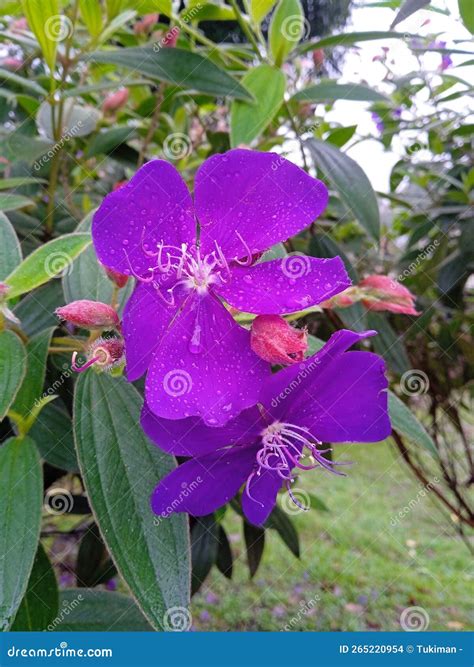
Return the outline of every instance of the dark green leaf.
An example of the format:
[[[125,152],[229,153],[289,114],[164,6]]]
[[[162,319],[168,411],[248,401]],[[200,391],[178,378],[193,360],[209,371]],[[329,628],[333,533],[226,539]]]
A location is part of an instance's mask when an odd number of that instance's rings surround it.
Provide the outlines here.
[[[80,588],[82,589],[68,589],[60,592],[60,610],[57,620],[51,630],[62,632],[66,631],[77,632],[125,632],[152,631],[152,627],[148,623],[133,599],[119,593],[103,591],[101,590]]]
[[[108,63],[136,71],[153,79],[161,80],[186,89],[206,93],[220,97],[225,96],[247,100],[252,100],[251,95],[232,77],[209,60],[196,53],[177,48],[163,48],[156,51],[152,48],[132,47],[115,50],[97,51],[87,56],[88,61],[99,63]]]
[[[330,511],[328,507],[321,498],[320,498],[314,494],[305,492],[309,499],[311,509],[315,509],[319,511],[328,512]]]
[[[23,331],[29,336],[33,336],[48,327],[54,326],[58,324],[58,320],[54,312],[58,307],[64,305],[64,297],[61,282],[57,280],[54,280],[49,283],[30,293],[21,300],[14,309],[14,315],[20,319]]]
[[[379,313],[369,312],[367,315],[368,328],[377,330],[378,335],[373,337],[372,341],[375,351],[384,357],[390,367],[398,374],[402,374],[411,368],[403,340],[403,335],[398,335],[394,330],[388,321],[385,315]]]
[[[216,565],[219,570],[226,578],[231,579],[233,570],[233,556],[229,541],[225,530],[221,523],[219,525],[219,532],[218,536],[219,546],[216,561]]]
[[[10,410],[23,418],[28,418],[42,397],[48,351],[53,329],[48,329],[30,338],[26,346],[27,358],[27,366],[26,375],[14,402]]]
[[[136,389],[124,379],[88,372],[78,378],[74,400],[74,429],[77,453],[87,493],[103,538],[119,572],[136,598],[142,610],[155,628],[162,630],[166,611],[173,607],[186,607],[189,601],[189,544],[186,518],[181,514],[164,519],[154,517],[150,508],[150,497],[156,485],[174,466],[174,460],[151,444],[140,428],[140,413],[142,400]]]
[[[433,441],[423,426],[408,407],[392,392],[389,389],[388,396],[388,402],[389,414],[393,429],[397,431],[414,443],[423,447],[433,454],[437,456],[437,451]]]
[[[30,199],[22,195],[13,194],[0,192],[0,211],[11,211],[34,205],[34,202]]]
[[[273,60],[278,67],[284,63],[288,55],[304,36],[307,29],[307,23],[300,0],[280,0],[272,15],[268,35],[268,41]]]
[[[361,32],[352,32],[333,35],[310,42],[306,42],[297,49],[298,53],[303,53],[321,48],[336,47],[351,46],[355,43],[366,41],[397,39],[407,40],[419,36],[414,34],[410,34],[394,31],[363,31]]]
[[[265,529],[253,525],[244,520],[243,525],[248,565],[251,579],[256,574],[264,551],[265,541]]]
[[[290,551],[299,559],[300,554],[299,537],[293,524],[285,513],[277,506],[275,506],[264,527],[276,530]]]
[[[58,613],[59,595],[56,577],[48,557],[40,542],[38,548],[29,579],[26,594],[22,601],[11,629],[13,631],[41,631],[46,630],[49,624],[53,622]]]
[[[97,524],[93,523],[88,529],[82,538],[78,552],[77,560],[76,573],[77,583],[79,587],[94,587],[111,579],[116,573],[116,569],[109,556],[106,548],[99,531]]]
[[[430,4],[430,0],[404,0],[395,18],[390,27],[393,28],[401,22],[417,11]]]
[[[22,258],[20,245],[15,231],[12,225],[6,216],[0,212],[0,280],[2,280],[14,270],[20,263]]]
[[[63,470],[78,472],[79,469],[74,445],[72,424],[71,417],[59,398],[44,407],[31,428],[30,434],[36,443],[42,458],[51,465]]]
[[[352,126],[336,128],[337,129],[333,130],[327,135],[326,140],[332,144],[340,148],[346,144],[352,137],[357,129],[357,125],[352,125]]]
[[[3,420],[15,398],[24,378],[26,370],[26,351],[20,339],[11,331],[5,330],[0,333],[0,421]]]
[[[30,439],[12,438],[0,446],[0,623],[0,630],[7,630],[10,626],[25,594],[38,545],[40,531],[43,485],[40,461],[34,442]]]
[[[316,167],[321,170],[337,190],[343,200],[353,213],[355,217],[371,236],[378,241],[380,237],[380,218],[377,200],[371,184],[365,173],[353,159],[330,144],[311,138],[306,141]]]
[[[472,33],[474,33],[474,5],[472,0],[458,0],[459,10],[462,20],[466,28]]]
[[[335,101],[341,99],[346,100],[372,102],[379,101],[388,101],[385,96],[366,86],[359,84],[339,84],[335,81],[323,81],[298,92],[291,99],[291,101],[304,102],[318,102]]]
[[[116,127],[96,134],[89,142],[84,157],[88,159],[97,155],[112,153],[118,146],[133,138],[136,129],[129,127]]]
[[[191,583],[191,591],[193,596],[197,592],[206,578],[215,562],[216,562],[219,544],[219,525],[215,520],[214,514],[212,514],[201,517],[197,517],[191,531],[192,578]]]

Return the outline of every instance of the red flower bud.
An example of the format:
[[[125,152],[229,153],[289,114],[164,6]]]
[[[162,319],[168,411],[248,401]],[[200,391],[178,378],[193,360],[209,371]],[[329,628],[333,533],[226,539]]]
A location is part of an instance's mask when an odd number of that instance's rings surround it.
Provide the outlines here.
[[[380,275],[371,275],[362,280],[358,286],[366,298],[362,298],[362,303],[368,310],[375,311],[387,311],[415,315],[421,314],[415,308],[415,296],[405,287],[388,276]]]
[[[312,54],[314,65],[319,69],[323,66],[325,58],[324,50],[322,49],[315,49]]]
[[[75,326],[87,329],[96,330],[118,328],[121,326],[117,312],[110,305],[95,301],[89,300],[77,300],[55,310],[56,315],[61,319]]]
[[[118,181],[113,185],[112,190],[114,192],[118,190],[122,187],[128,183],[128,181],[126,180],[121,180],[123,181]]]
[[[292,327],[281,317],[277,315],[262,315],[255,318],[252,324],[251,333],[251,348],[259,357],[271,363],[285,365],[289,365],[303,360],[304,354],[308,347],[306,330],[299,330]]]
[[[120,88],[119,90],[106,96],[102,106],[103,113],[112,113],[116,111],[125,105],[128,99],[129,95],[129,90],[126,88]]]
[[[13,71],[20,69],[24,66],[24,62],[22,59],[15,57],[4,57],[0,62],[0,66],[8,70]]]
[[[129,276],[118,272],[105,266],[104,265],[104,269],[107,276],[119,289],[125,286],[129,278]]]

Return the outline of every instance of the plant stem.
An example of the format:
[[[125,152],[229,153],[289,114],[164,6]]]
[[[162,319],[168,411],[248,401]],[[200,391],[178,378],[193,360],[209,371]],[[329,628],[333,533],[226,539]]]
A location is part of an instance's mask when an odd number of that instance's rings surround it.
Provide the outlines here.
[[[263,59],[260,51],[259,45],[252,31],[246,18],[241,12],[236,0],[228,0],[233,9],[236,15],[236,19],[238,23],[248,40],[259,59],[261,60]]]

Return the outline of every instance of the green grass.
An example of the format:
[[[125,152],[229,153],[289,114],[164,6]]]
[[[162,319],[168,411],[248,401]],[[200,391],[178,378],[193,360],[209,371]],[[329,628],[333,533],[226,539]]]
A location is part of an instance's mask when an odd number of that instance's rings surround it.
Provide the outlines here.
[[[381,444],[344,446],[336,450],[337,459],[354,461],[345,478],[318,471],[305,473],[297,485],[323,498],[331,512],[311,511],[298,513],[294,518],[301,539],[301,559],[295,559],[274,531],[268,531],[264,557],[255,578],[249,581],[240,519],[229,509],[224,519],[235,557],[233,581],[227,581],[215,568],[193,600],[192,609],[194,627],[199,630],[282,630],[288,624],[296,631],[365,630],[400,630],[400,614],[407,607],[420,606],[428,613],[430,630],[472,630],[472,609],[473,577],[471,557],[465,545],[456,537],[431,500],[427,497],[388,443]],[[397,515],[411,501],[411,510],[394,525]]]

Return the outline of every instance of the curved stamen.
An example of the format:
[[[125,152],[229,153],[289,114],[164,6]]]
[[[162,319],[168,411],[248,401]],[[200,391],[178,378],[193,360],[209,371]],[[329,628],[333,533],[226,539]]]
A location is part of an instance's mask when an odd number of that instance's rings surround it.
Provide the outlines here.
[[[79,352],[74,352],[72,356],[72,360],[71,365],[72,370],[76,372],[83,372],[89,368],[98,361],[100,361],[100,356],[94,357],[86,362],[80,366],[77,365],[76,360]]]
[[[244,260],[242,260],[235,258],[235,262],[241,266],[249,266],[252,264],[253,258],[252,253],[248,245],[244,240],[240,233],[236,231],[236,234],[239,239],[243,245],[246,251],[247,255]]]
[[[309,511],[310,507],[302,504],[299,501],[293,493],[291,489],[290,481],[288,481],[286,485],[287,491],[290,497],[294,504],[302,510],[305,511]]]
[[[135,272],[135,271],[132,265],[128,254],[126,250],[124,249],[123,248],[130,270],[131,274],[134,278],[140,282],[146,283],[150,283],[154,281],[153,274],[151,274],[149,278],[141,276]],[[147,270],[152,271],[152,268]]]

